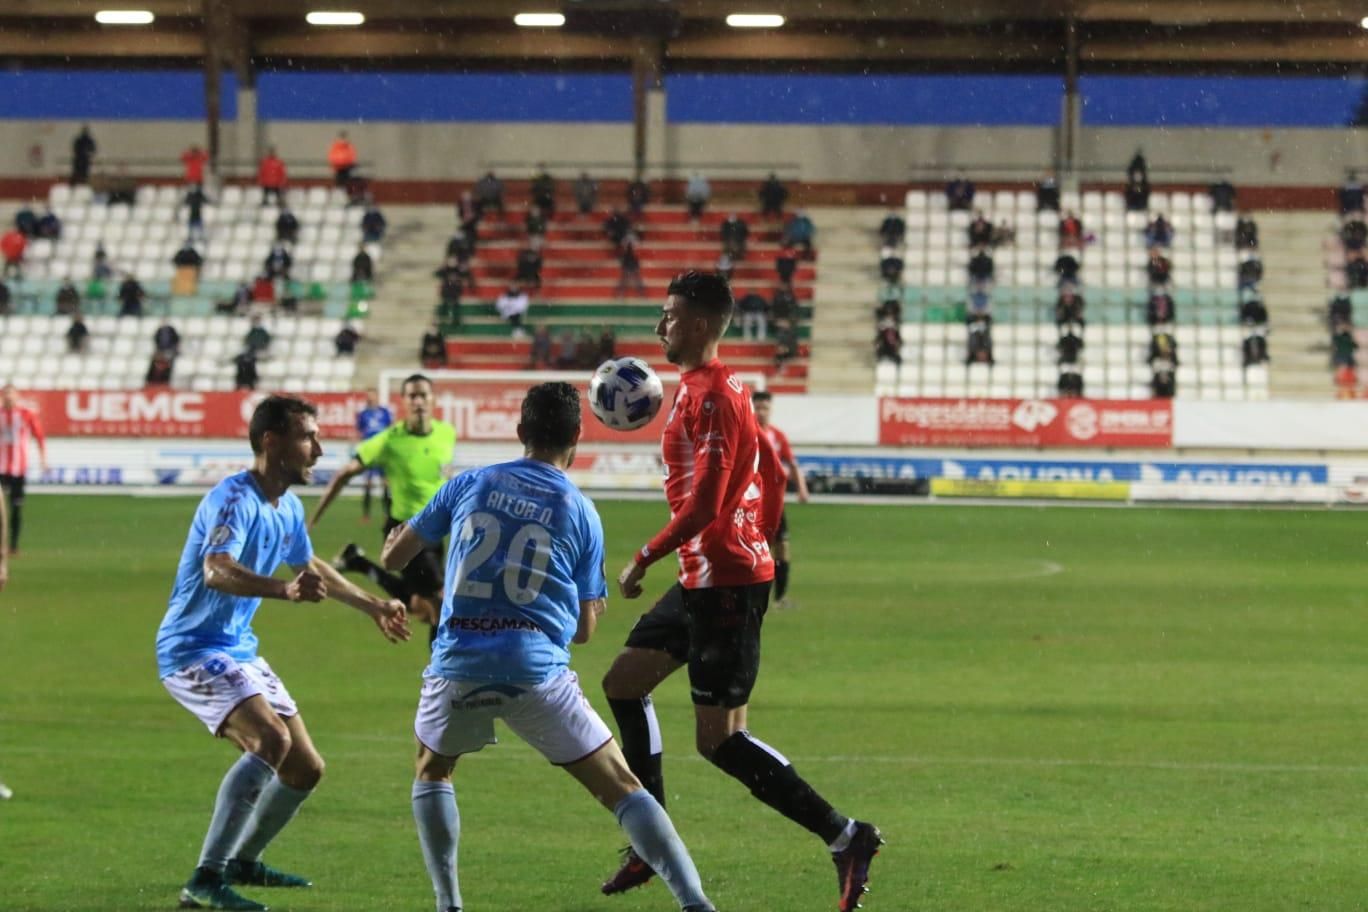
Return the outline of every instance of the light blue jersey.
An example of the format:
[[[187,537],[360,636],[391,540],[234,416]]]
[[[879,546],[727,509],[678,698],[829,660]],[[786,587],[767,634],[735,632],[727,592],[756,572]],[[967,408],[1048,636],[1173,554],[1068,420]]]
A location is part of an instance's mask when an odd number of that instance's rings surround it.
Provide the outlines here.
[[[265,498],[250,472],[244,471],[221,481],[199,502],[182,555],[169,605],[157,634],[156,649],[160,676],[165,677],[213,652],[223,652],[241,663],[256,657],[257,638],[249,625],[262,599],[229,595],[206,587],[202,565],[207,554],[226,553],[252,572],[271,577],[283,562],[293,567],[307,565],[313,554],[301,501],[292,491],[284,493],[275,507]]]
[[[568,645],[577,629],[580,602],[606,597],[603,530],[595,508],[559,469],[536,460],[525,459],[468,471],[448,481],[409,525],[427,542],[437,543],[450,534],[445,593],[439,630],[426,674],[454,680],[540,684],[569,665]]]

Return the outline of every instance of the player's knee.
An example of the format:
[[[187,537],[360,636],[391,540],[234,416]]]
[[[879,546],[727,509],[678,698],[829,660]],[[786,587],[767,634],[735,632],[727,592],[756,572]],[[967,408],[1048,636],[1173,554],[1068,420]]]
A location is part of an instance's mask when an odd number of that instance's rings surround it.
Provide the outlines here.
[[[263,726],[245,739],[245,748],[263,759],[273,767],[279,769],[292,748],[292,739],[288,729],[283,723],[276,723]]]
[[[632,699],[642,695],[632,692],[636,689],[630,686],[629,676],[625,674],[619,663],[615,662],[604,675],[601,684],[605,697],[611,700],[618,699]]]
[[[303,758],[298,770],[297,777],[298,781],[297,788],[306,789],[311,789],[317,786],[323,777],[326,766],[324,759],[315,751],[311,751],[307,757]]]

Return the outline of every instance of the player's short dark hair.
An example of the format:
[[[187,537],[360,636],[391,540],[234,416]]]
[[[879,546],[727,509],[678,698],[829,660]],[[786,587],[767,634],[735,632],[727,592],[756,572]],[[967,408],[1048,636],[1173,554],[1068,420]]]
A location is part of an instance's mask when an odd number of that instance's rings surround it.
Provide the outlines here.
[[[580,392],[568,382],[547,382],[530,387],[521,405],[521,421],[525,442],[530,448],[546,451],[564,451],[575,443],[581,424]]]
[[[431,387],[432,383],[430,378],[421,373],[414,373],[403,380],[400,387],[401,394],[411,383],[423,382],[428,383]]]
[[[691,270],[674,277],[668,288],[668,294],[682,298],[688,305],[710,316],[726,320],[732,316],[734,304],[732,293],[727,279],[719,273],[714,273]]]
[[[758,390],[753,392],[751,397],[753,403],[770,402],[773,398],[773,394],[765,390]]]
[[[260,402],[254,410],[249,426],[249,439],[253,453],[262,453],[265,432],[272,432],[283,435],[289,432],[293,418],[297,415],[317,416],[317,409],[313,404],[297,397],[276,395],[271,395]]]

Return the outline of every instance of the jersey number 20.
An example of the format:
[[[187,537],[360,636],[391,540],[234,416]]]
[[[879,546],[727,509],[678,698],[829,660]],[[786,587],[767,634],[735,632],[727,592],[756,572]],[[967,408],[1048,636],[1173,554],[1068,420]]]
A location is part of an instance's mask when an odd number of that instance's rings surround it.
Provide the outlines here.
[[[531,523],[521,526],[508,543],[502,578],[504,594],[511,603],[521,606],[528,605],[537,598],[545,581],[551,546],[550,532],[541,525]],[[483,534],[480,541],[459,563],[454,593],[458,596],[484,600],[493,598],[493,584],[470,579],[471,572],[486,564],[498,548],[503,529],[497,518],[488,513],[477,512],[467,516],[460,533],[460,543],[467,544],[475,540],[477,533]],[[520,579],[525,565],[528,573],[525,583]]]

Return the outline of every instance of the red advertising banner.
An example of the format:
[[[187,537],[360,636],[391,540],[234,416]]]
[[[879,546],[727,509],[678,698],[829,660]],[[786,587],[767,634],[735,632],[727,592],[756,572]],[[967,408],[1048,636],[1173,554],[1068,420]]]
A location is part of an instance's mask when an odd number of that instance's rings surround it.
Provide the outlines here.
[[[892,446],[1106,447],[1167,448],[1172,446],[1173,420],[1170,400],[1095,400],[933,399],[883,398],[879,400],[879,445]]]
[[[520,419],[521,403],[531,383],[501,380],[473,380],[441,377],[434,377],[435,415],[456,427],[459,440],[490,442],[513,442],[517,441],[516,428]],[[664,404],[655,418],[642,428],[627,433],[609,429],[593,417],[587,398],[587,383],[580,386],[582,413],[582,442],[639,443],[658,444],[664,427],[677,384],[663,378],[665,394]]]

